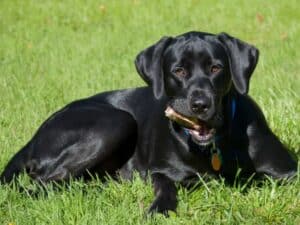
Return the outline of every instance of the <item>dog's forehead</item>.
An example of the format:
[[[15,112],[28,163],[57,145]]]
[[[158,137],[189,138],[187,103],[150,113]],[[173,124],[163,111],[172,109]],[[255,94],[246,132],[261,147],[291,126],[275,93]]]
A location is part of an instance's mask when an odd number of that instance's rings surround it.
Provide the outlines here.
[[[217,58],[224,58],[225,55],[226,57],[226,53],[224,48],[218,39],[216,35],[203,33],[199,33],[191,32],[193,33],[189,33],[178,36],[174,39],[172,43],[169,47],[167,52],[174,55],[183,57],[186,56],[199,55]]]

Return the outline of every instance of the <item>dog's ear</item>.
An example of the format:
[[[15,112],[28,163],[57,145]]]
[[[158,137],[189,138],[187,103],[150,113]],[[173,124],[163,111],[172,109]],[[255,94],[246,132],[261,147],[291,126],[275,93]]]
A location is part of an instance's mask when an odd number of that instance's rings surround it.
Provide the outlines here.
[[[257,64],[259,56],[259,52],[257,48],[249,44],[231,36],[225,33],[218,34],[218,38],[221,42],[225,48],[228,56],[229,60],[230,71],[232,75],[232,79],[235,87],[239,93],[244,94],[248,94],[249,84],[250,78]]]
[[[154,92],[154,96],[158,99],[163,96],[164,92],[164,83],[162,65],[163,55],[164,51],[169,44],[172,39],[171,37],[162,37],[158,42],[144,50],[138,54],[135,60],[135,65],[137,70],[139,74],[148,85],[152,86],[153,92]]]

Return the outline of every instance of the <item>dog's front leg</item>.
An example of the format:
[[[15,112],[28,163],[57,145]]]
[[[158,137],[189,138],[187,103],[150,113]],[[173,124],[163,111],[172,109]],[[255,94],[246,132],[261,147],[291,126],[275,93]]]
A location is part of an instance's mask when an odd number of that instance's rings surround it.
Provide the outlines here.
[[[151,175],[153,186],[154,187],[155,199],[151,206],[150,207],[148,212],[151,213],[157,212],[162,214],[167,215],[169,210],[175,211],[177,204],[177,190],[175,184],[171,179],[164,175],[160,173],[156,173]]]

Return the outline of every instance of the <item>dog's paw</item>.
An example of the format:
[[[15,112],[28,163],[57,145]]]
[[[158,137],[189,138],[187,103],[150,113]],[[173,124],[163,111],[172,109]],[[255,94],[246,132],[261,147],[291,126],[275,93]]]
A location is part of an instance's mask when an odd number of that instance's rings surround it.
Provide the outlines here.
[[[167,198],[159,197],[158,199],[157,197],[150,207],[148,211],[148,214],[160,213],[168,217],[169,217],[170,213],[173,214],[174,211],[174,214],[176,209],[177,203],[175,199],[175,201]]]

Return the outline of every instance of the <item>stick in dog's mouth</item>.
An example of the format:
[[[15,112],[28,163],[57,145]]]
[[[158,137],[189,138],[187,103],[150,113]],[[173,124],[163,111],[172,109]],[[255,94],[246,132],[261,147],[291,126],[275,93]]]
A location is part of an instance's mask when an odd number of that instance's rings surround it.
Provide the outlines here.
[[[196,142],[200,143],[198,144],[206,145],[210,144],[215,133],[215,129],[214,128],[210,128],[203,122],[196,118],[187,117],[178,113],[173,109],[169,106],[168,106],[165,111],[165,115],[171,120],[182,126],[186,128],[192,136]]]
[[[195,130],[200,130],[202,126],[197,123],[198,121],[197,119],[186,117],[178,113],[173,109],[172,109],[169,105],[165,111],[165,114],[169,119],[174,121],[183,126],[187,128]]]

